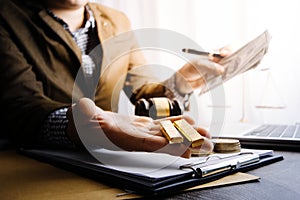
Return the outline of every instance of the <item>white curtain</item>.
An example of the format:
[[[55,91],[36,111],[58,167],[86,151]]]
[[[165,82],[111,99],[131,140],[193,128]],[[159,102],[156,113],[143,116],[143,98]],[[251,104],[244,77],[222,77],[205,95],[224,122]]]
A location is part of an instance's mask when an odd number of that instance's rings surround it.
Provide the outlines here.
[[[236,49],[267,29],[271,32],[272,38],[269,50],[263,61],[258,68],[231,80],[224,84],[226,97],[226,102],[223,106],[226,111],[226,121],[231,122],[239,122],[242,117],[248,122],[294,123],[296,121],[300,122],[300,115],[295,111],[300,111],[300,78],[298,77],[300,73],[300,55],[300,25],[300,0],[294,0],[176,0],[95,0],[98,2],[122,11],[130,18],[133,29],[146,28],[161,28],[171,30],[183,34],[196,42],[205,49],[210,50],[215,49],[231,43]],[[198,97],[199,109],[199,114],[202,120],[200,123],[209,124],[213,108],[211,104],[209,95]],[[169,65],[177,69],[183,63],[170,59]],[[258,108],[265,106],[265,108]]]

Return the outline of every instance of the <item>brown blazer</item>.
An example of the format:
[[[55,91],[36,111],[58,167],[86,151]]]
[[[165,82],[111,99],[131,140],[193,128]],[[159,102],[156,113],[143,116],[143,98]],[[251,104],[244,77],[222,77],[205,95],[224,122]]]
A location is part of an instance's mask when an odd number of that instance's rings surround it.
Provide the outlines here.
[[[74,102],[84,96],[84,89],[78,85],[74,84],[81,65],[81,51],[69,33],[56,21],[48,14],[39,0],[0,0],[0,82],[1,134],[13,136],[19,144],[33,144],[43,122],[49,113],[59,108],[69,106]],[[90,7],[94,15],[99,36],[103,49],[103,56],[101,70],[96,83],[94,100],[97,105],[105,110],[117,111],[119,94],[123,87],[129,70],[146,63],[140,52],[126,53],[137,46],[130,31],[130,24],[126,16],[120,12],[102,5],[90,3]],[[133,89],[135,93],[131,98],[132,102],[141,97],[160,96],[164,95],[164,88],[158,84],[143,85],[148,81],[138,75],[140,73],[132,71],[131,78],[126,81],[127,93],[131,94],[128,89]],[[120,33],[126,33],[119,37]]]

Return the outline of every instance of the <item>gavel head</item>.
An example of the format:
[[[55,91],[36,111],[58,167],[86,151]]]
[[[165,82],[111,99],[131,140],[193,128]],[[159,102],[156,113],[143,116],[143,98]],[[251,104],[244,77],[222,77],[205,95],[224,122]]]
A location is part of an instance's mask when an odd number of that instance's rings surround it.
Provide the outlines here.
[[[156,119],[172,116],[182,115],[183,113],[183,106],[181,102],[176,99],[171,99],[164,97],[156,97],[154,98],[145,99],[143,98],[138,100],[135,105],[135,115],[151,117],[151,118]]]

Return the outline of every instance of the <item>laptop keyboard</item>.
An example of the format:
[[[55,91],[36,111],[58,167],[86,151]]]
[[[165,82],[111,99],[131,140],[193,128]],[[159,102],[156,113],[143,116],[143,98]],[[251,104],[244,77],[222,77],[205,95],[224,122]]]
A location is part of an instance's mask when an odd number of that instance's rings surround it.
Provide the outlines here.
[[[297,123],[297,125],[278,125],[268,124],[264,124],[253,130],[245,134],[245,136],[252,136],[263,137],[282,138],[295,138],[300,139],[300,127]]]

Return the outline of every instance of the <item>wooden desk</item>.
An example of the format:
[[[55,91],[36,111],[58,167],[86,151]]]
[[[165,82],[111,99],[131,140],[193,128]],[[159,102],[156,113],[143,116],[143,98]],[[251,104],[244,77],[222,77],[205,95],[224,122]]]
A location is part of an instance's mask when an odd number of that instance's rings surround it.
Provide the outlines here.
[[[116,199],[116,194],[125,192],[117,188],[113,188],[95,181],[79,176],[75,174],[52,166],[18,154],[14,151],[0,151],[0,200],[15,200],[19,199],[26,200],[36,200],[62,199],[66,200],[81,199]]]
[[[123,191],[77,175],[75,174],[29,158],[19,155],[13,151],[0,151],[0,199],[6,200],[7,199],[67,199],[116,199],[116,194],[123,193]],[[261,177],[261,181],[235,185],[192,191],[181,193],[163,199],[231,199],[286,199],[300,199],[300,153],[286,152],[275,152],[284,156],[285,160],[248,172],[251,174]],[[125,198],[134,197],[134,195],[130,195]]]

